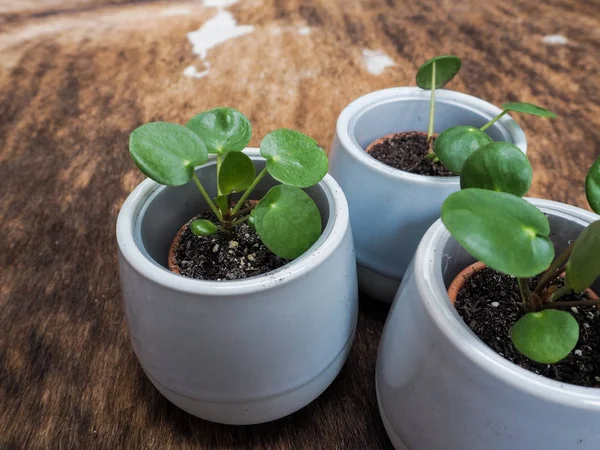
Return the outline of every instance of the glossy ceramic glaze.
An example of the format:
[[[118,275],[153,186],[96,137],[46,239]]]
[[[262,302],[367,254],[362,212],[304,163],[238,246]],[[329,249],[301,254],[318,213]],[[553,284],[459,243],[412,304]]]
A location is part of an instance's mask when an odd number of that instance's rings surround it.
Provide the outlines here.
[[[391,168],[368,155],[365,150],[370,143],[390,133],[406,131],[427,131],[430,93],[415,87],[405,87],[377,91],[359,98],[346,107],[338,118],[335,136],[330,156],[330,172],[342,187],[348,200],[357,256],[360,289],[378,300],[390,302],[422,236],[431,224],[439,217],[441,205],[448,195],[459,189],[459,177],[435,177],[418,175]],[[498,107],[472,96],[447,90],[436,90],[435,133],[457,125],[482,126],[501,111]],[[524,133],[514,120],[506,115],[486,131],[493,139],[511,142],[525,152],[527,148]]]
[[[573,386],[545,378],[514,365],[493,351],[472,332],[458,315],[447,296],[447,288],[457,274],[475,260],[456,243],[439,219],[424,235],[395,298],[384,329],[377,362],[377,391],[381,414],[387,431],[396,449],[401,450],[508,450],[596,450],[600,448],[600,389]],[[536,199],[531,201],[549,216],[553,239],[558,253],[565,248],[585,226],[599,217],[592,213],[560,203]],[[600,279],[591,286],[596,292],[600,287]]]
[[[263,275],[236,281],[207,281],[185,278],[166,270],[169,244],[182,223],[207,207],[194,184],[167,188],[147,179],[135,189],[122,207],[117,223],[120,275],[131,342],[142,367],[157,388],[173,403],[192,414],[211,421],[230,424],[249,424],[270,421],[292,413],[314,400],[334,379],[343,365],[352,343],[357,319],[357,286],[355,258],[346,200],[340,188],[328,174],[319,184],[307,190],[318,206],[322,216],[324,230],[320,239],[301,257],[281,268]],[[207,188],[215,185],[215,160],[195,170]],[[256,198],[262,197],[276,182],[267,175],[256,189]],[[264,161],[256,150],[245,150],[260,171],[264,166]]]

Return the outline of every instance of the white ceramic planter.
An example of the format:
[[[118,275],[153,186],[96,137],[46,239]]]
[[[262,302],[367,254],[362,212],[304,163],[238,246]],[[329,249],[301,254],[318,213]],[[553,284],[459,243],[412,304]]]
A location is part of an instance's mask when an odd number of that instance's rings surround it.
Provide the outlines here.
[[[358,298],[355,259],[346,200],[340,188],[328,174],[319,184],[306,190],[316,202],[323,218],[324,232],[311,249],[290,264],[264,275],[236,281],[207,281],[185,278],[166,270],[169,244],[181,224],[207,206],[193,184],[169,189],[150,180],[143,181],[124,202],[117,222],[120,274],[128,325],[133,348],[145,372],[160,392],[176,405],[192,414],[211,421],[230,424],[252,424],[278,419],[303,407],[320,395],[338,374],[350,349],[357,321]],[[195,170],[206,186],[215,186],[215,160]],[[276,182],[267,176],[256,189],[256,198],[260,198]],[[256,150],[245,150],[260,171],[264,166],[264,161]]]
[[[448,195],[459,189],[459,177],[437,177],[417,175],[392,168],[368,155],[365,150],[370,143],[387,134],[405,131],[427,131],[430,91],[424,91],[416,87],[404,87],[377,91],[359,98],[347,106],[339,116],[330,156],[330,172],[341,186],[348,200],[357,256],[360,289],[370,296],[390,303],[421,238],[430,225],[440,216],[441,205]],[[457,125],[482,126],[502,110],[476,97],[447,90],[437,90],[436,94],[435,133]],[[527,147],[524,133],[515,121],[505,116],[486,131],[494,140],[511,142],[525,152]]]
[[[394,301],[382,336],[377,363],[377,391],[381,414],[387,431],[396,449],[425,450],[536,450],[598,450],[600,446],[600,389],[579,387],[550,380],[521,368],[506,360],[484,344],[464,323],[451,304],[446,291],[447,287],[459,271],[474,261],[454,240],[439,219],[423,237]],[[530,199],[548,215],[557,252],[565,248],[570,240],[575,239],[586,224],[599,219],[596,215],[575,207],[551,201]],[[600,289],[600,280],[596,280],[593,289]]]

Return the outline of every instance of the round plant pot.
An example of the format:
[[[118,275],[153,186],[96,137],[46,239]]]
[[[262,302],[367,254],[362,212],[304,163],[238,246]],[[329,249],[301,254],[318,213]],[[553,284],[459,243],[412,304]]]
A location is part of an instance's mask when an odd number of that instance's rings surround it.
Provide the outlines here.
[[[551,380],[521,368],[508,361],[484,344],[468,327],[458,315],[447,294],[448,287],[458,273],[475,261],[451,236],[440,219],[429,228],[421,241],[399,289],[387,319],[379,350],[376,376],[379,407],[387,431],[396,449],[425,450],[459,449],[464,450],[529,450],[533,449],[558,450],[597,450],[600,446],[600,389],[580,387]],[[566,248],[586,225],[598,219],[597,215],[575,207],[547,200],[529,199],[548,215],[557,254]],[[598,293],[600,278],[591,286]]]
[[[390,134],[407,131],[427,131],[428,124],[430,92],[416,87],[404,87],[377,91],[359,98],[347,106],[339,116],[330,156],[330,172],[342,187],[348,200],[357,256],[359,283],[361,290],[376,299],[390,303],[422,236],[440,214],[441,206],[446,197],[459,189],[459,177],[436,177],[413,174],[390,167],[367,154],[365,150],[373,141]],[[457,125],[482,126],[501,111],[498,107],[472,96],[447,90],[436,90],[435,133]],[[515,121],[506,115],[486,131],[494,140],[511,142],[526,153],[527,146],[524,133]]]
[[[358,304],[355,258],[346,200],[340,188],[331,176],[327,175],[320,183],[306,190],[316,203],[322,216],[324,230],[321,237],[306,253],[283,267],[263,275],[235,281],[208,281],[186,278],[168,271],[168,253],[170,244],[181,225],[208,207],[192,182],[180,187],[164,187],[150,180],[144,181],[132,192],[121,209],[117,223],[120,276],[131,342],[142,368],[159,391],[174,404],[192,414],[211,421],[229,424],[254,424],[278,419],[303,407],[320,395],[338,374],[348,355],[356,327]],[[215,159],[195,170],[207,188],[215,186]],[[255,198],[261,198],[276,182],[267,175],[256,188]],[[246,151],[259,171],[266,163],[255,148]]]

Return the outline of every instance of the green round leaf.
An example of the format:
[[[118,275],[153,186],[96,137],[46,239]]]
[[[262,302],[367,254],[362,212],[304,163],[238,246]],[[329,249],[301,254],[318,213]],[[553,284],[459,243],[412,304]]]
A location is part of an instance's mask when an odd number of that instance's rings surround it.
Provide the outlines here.
[[[223,195],[244,191],[251,185],[255,177],[255,168],[251,159],[245,154],[241,152],[233,152],[227,154],[222,162],[219,174],[219,187]]]
[[[589,170],[585,180],[585,186],[586,196],[592,210],[598,214],[600,214],[600,156],[592,165]]]
[[[230,108],[220,107],[199,114],[193,117],[185,126],[196,133],[205,143],[209,153],[219,153],[224,154],[230,152],[243,150],[248,144],[252,135],[252,127],[247,117],[237,110]]]
[[[465,189],[450,195],[442,206],[442,221],[456,240],[473,256],[492,268],[515,277],[533,277],[548,268],[554,257],[554,247],[549,239],[550,227],[547,217],[538,209],[523,199],[507,193],[478,189]]]
[[[579,326],[576,320],[567,312],[551,309],[526,314],[514,324],[510,332],[510,337],[517,350],[527,357],[539,363],[548,364],[557,363],[568,355],[575,347],[579,338]]]
[[[523,113],[551,118],[559,117],[554,113],[546,109],[530,103],[520,102],[514,102],[502,105],[502,109],[507,111]]]
[[[495,142],[484,146],[472,153],[463,164],[460,179],[461,189],[472,188],[478,188],[509,193],[521,197],[526,194],[532,183],[533,169],[527,158],[519,148],[512,144],[505,142]]]
[[[189,227],[192,233],[197,236],[209,236],[217,233],[218,229],[216,225],[212,222],[208,220],[198,219],[193,221],[192,221]]]
[[[484,132],[472,126],[457,126],[448,129],[439,134],[434,143],[434,152],[441,162],[451,171],[460,174],[465,161],[474,151],[494,141]]]
[[[565,270],[566,274],[565,279],[566,283],[577,293],[581,292],[588,288],[600,275],[600,221],[596,221],[585,228],[580,234],[575,242]]]
[[[163,185],[176,186],[186,184],[192,176],[195,166],[204,164],[208,158],[206,147],[200,138],[188,129],[180,125],[164,122],[152,122],[139,127],[131,133],[129,141],[129,148],[132,159],[142,172],[155,181]]]
[[[269,190],[253,211],[254,225],[259,236],[264,244],[275,254],[285,259],[294,259],[301,255],[313,245],[321,235],[321,219],[319,211],[311,197],[299,188],[283,185],[277,185]]]
[[[278,129],[265,136],[260,146],[260,153],[266,159],[268,172],[276,180],[288,185],[305,188],[316,184],[324,177],[328,169],[328,157],[315,140],[297,131],[286,129]]]
[[[430,90],[432,85],[433,64],[435,63],[436,74],[435,89],[440,88],[447,84],[458,72],[461,66],[461,59],[453,55],[441,55],[433,58],[425,62],[419,69],[416,76],[416,82],[417,86],[423,89]]]
[[[252,229],[256,231],[256,227],[255,223],[254,212],[256,210],[252,210],[248,218],[248,224]]]

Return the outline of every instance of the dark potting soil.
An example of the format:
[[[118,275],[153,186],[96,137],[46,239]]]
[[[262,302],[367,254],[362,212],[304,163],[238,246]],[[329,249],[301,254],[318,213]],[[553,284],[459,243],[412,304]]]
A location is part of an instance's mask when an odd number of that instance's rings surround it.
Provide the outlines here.
[[[451,176],[458,176],[449,170],[440,162],[436,162],[425,158],[429,148],[427,134],[422,132],[404,132],[395,134],[392,138],[387,138],[376,144],[372,147],[368,153],[373,157],[391,167],[408,172],[422,175],[446,177]],[[435,137],[433,137],[431,145],[435,142]]]
[[[573,307],[570,311],[580,326],[580,338],[574,350],[563,360],[555,364],[542,364],[534,362],[518,352],[510,340],[509,333],[513,324],[524,315],[518,286],[516,279],[487,268],[473,274],[466,282],[464,287],[459,291],[455,306],[460,316],[477,336],[501,356],[523,368],[551,379],[566,383],[588,387],[600,387],[600,312],[594,307]],[[571,294],[561,298],[561,301],[573,301],[585,299],[585,294]],[[540,277],[531,280],[529,288],[534,289]],[[564,284],[560,279],[555,283],[559,286]]]
[[[255,231],[246,222],[236,226],[230,239],[221,233],[206,237],[194,235],[187,226],[183,233],[174,254],[182,276],[206,280],[232,280],[246,278],[262,274],[277,269],[290,261],[283,259],[273,253],[264,245]],[[206,219],[218,224],[218,220],[212,212],[207,212],[197,216],[193,219]]]

